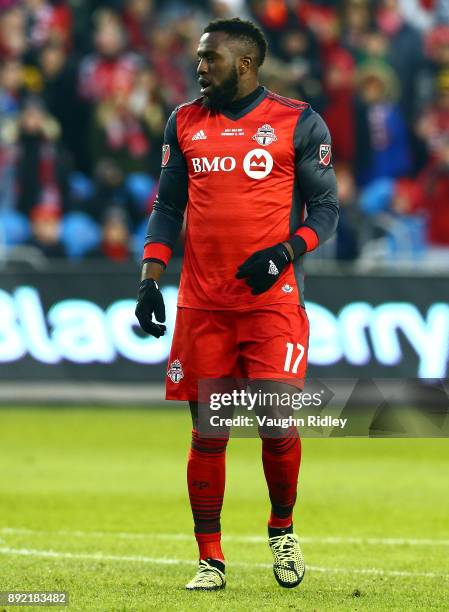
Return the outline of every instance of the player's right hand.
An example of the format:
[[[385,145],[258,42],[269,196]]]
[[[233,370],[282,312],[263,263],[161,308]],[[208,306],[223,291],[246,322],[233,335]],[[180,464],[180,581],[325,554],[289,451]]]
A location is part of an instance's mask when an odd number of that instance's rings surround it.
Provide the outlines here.
[[[166,326],[162,324],[166,321],[165,306],[163,297],[159,289],[158,285],[154,279],[145,279],[140,284],[135,314],[143,331],[157,338],[165,334]],[[153,314],[154,313],[156,320],[162,323],[152,322]]]

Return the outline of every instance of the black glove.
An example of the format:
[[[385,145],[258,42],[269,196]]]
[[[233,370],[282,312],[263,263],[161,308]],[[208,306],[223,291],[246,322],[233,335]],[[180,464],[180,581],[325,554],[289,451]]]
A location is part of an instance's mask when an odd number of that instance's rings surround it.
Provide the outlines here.
[[[146,279],[141,282],[138,294],[138,298],[135,313],[141,327],[145,332],[157,338],[165,334],[166,326],[152,321],[153,312],[157,321],[165,322],[166,318],[164,301],[155,279]]]
[[[284,244],[280,243],[269,248],[258,251],[253,254],[242,264],[238,266],[237,279],[245,279],[246,284],[252,288],[252,294],[257,295],[263,293],[273,286],[287,265],[292,262],[289,252]]]

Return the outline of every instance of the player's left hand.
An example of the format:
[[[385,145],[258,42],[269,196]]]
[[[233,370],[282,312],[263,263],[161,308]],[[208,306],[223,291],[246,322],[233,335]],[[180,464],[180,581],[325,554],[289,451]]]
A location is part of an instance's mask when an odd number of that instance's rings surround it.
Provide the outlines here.
[[[167,327],[162,324],[166,321],[165,306],[162,294],[159,289],[158,285],[154,279],[150,278],[142,281],[139,288],[138,298],[135,311],[136,316],[142,329],[147,333],[157,338],[162,337],[165,333]],[[153,312],[156,319],[159,323],[152,322]]]
[[[287,248],[282,242],[269,248],[257,251],[238,267],[236,279],[245,279],[246,284],[252,289],[251,294],[256,295],[261,294],[272,287],[288,264],[292,262],[290,254]]]

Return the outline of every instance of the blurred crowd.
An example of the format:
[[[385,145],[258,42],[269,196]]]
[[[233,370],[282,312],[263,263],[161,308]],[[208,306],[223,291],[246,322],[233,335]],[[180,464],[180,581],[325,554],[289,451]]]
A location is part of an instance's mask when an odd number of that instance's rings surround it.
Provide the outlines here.
[[[337,236],[316,255],[346,261],[444,260],[449,258],[449,0],[109,0],[0,0],[0,247],[4,256],[79,258],[104,257],[117,262],[140,258],[147,220],[157,189],[165,122],[175,105],[199,96],[196,80],[196,49],[203,26],[212,18],[236,16],[253,19],[264,29],[271,51],[260,76],[263,84],[281,94],[310,102],[322,115],[330,128],[342,210]]]

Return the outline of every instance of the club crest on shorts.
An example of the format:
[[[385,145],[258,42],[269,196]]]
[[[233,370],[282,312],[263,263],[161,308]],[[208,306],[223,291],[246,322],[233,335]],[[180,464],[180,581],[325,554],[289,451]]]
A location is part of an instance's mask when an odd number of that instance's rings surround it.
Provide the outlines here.
[[[167,371],[167,375],[173,383],[178,384],[184,377],[184,375],[181,362],[176,358],[170,365]]]
[[[282,291],[287,294],[289,294],[293,292],[293,288],[292,286],[288,284],[284,284],[282,287]]]
[[[166,166],[170,158],[170,145],[168,144],[164,144],[162,147],[162,160],[161,164],[163,167]]]
[[[254,140],[260,145],[267,146],[278,140],[275,134],[274,128],[267,124],[262,125],[264,126],[259,127],[256,133],[252,138]]]
[[[331,161],[331,145],[329,144],[321,144],[319,148],[319,163],[324,166],[328,167]]]

